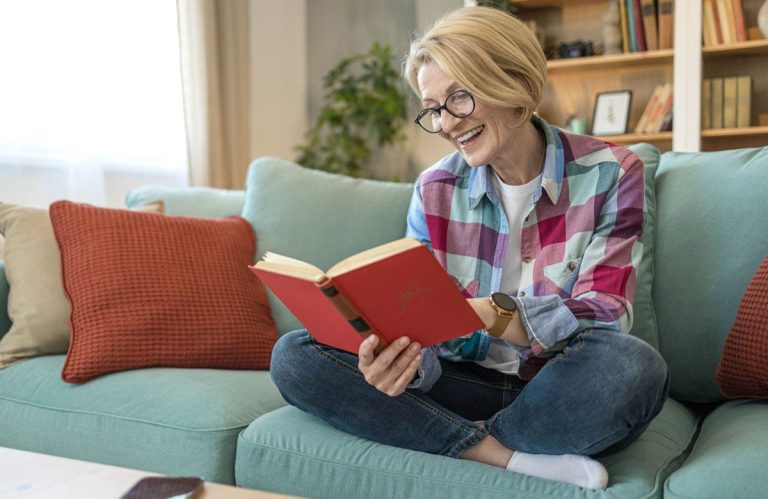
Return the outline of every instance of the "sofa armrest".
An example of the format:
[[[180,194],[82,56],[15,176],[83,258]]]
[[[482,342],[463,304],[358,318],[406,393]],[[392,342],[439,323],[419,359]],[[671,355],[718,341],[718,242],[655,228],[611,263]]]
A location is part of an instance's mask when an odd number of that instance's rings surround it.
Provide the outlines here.
[[[140,209],[144,206],[160,202],[163,206],[163,213],[171,215],[180,215],[210,218],[216,218],[240,215],[244,202],[244,191],[204,187],[168,187],[152,185],[148,185],[132,189],[125,198],[126,207],[133,209]]]
[[[5,265],[3,260],[0,260],[0,339],[4,336],[6,332],[10,329],[11,323],[8,313],[8,304],[9,286],[5,272]]]

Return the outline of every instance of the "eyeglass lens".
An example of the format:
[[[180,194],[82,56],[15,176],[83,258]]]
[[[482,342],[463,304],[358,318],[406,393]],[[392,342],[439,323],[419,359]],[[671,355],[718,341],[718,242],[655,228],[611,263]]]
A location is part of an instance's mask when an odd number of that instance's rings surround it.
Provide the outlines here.
[[[452,115],[458,118],[464,118],[468,116],[473,112],[475,105],[473,97],[467,91],[461,90],[448,96],[445,102],[442,106],[435,108],[428,108],[421,111],[418,116],[417,123],[428,132],[435,133],[439,132],[442,127],[441,118],[443,109]]]

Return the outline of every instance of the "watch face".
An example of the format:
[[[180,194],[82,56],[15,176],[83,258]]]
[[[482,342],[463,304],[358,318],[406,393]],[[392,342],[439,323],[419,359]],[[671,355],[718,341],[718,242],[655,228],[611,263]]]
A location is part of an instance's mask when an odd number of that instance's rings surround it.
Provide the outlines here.
[[[508,311],[516,311],[517,307],[514,301],[508,295],[504,293],[497,292],[492,294],[492,299],[495,304],[501,308]]]

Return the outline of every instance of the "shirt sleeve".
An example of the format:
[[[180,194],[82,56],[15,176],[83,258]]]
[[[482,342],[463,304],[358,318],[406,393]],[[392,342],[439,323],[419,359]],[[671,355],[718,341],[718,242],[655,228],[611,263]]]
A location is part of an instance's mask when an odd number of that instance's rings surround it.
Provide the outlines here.
[[[639,240],[643,229],[644,186],[642,161],[635,155],[627,150],[621,161],[618,178],[612,187],[607,191],[595,224],[595,229],[581,261],[577,278],[569,296],[514,297],[531,344],[530,353],[536,355],[542,352],[556,350],[565,345],[565,340],[587,329],[598,328],[627,333],[632,327],[632,304],[639,265],[643,248]]]

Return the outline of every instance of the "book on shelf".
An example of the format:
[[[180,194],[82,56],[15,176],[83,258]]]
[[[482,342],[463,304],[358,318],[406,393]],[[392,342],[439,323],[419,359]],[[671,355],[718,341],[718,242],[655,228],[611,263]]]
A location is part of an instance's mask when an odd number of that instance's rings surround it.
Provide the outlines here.
[[[705,79],[702,81],[701,102],[701,129],[707,129],[711,128],[711,79]]]
[[[751,108],[752,86],[752,78],[749,76],[739,76],[737,79],[737,127],[747,127],[751,126]]]
[[[736,33],[736,41],[741,42],[747,41],[748,39],[744,9],[743,4],[743,0],[731,0],[733,9],[733,13]]]
[[[710,103],[711,128],[723,128],[723,85],[724,81],[723,78],[711,78]]]
[[[719,44],[718,39],[718,35],[716,30],[714,6],[714,0],[703,0],[702,13],[702,26],[704,46],[714,46]]]
[[[655,87],[653,92],[646,105],[639,119],[634,131],[636,133],[643,133],[647,123],[650,115],[655,108],[658,102],[661,93],[663,89],[663,84],[660,84]]]
[[[655,0],[641,0],[642,17],[647,51],[648,50],[657,50],[659,47],[658,40],[657,17]]]
[[[617,3],[619,4],[620,18],[620,25],[622,37],[622,48],[624,53],[628,53],[632,52],[631,47],[629,36],[628,27],[627,23],[628,23],[626,4],[623,0],[621,0]]]
[[[659,49],[669,49],[673,48],[674,18],[674,0],[658,0],[658,10]]]
[[[730,3],[730,0],[715,0],[717,22],[722,33],[722,43],[727,44],[733,43],[735,39],[732,34],[730,27],[730,23],[727,11],[728,11],[727,7]]]
[[[723,128],[735,128],[737,123],[737,77],[725,77],[723,84]]]
[[[641,0],[628,0],[632,5],[634,29],[634,34],[636,41],[637,52],[643,52],[647,50],[646,40],[641,4]]]
[[[633,0],[619,0],[620,2],[624,2],[626,7],[627,19],[627,27],[630,49],[631,53],[638,52],[637,38],[634,17],[635,17],[633,5]]]
[[[361,342],[372,333],[380,337],[377,351],[401,336],[406,336],[426,347],[482,329],[483,324],[451,278],[440,265],[427,247],[412,238],[404,238],[362,252],[345,259],[325,271],[306,262],[268,252],[261,261],[249,267],[274,294],[292,311],[318,342],[357,354]]]
[[[670,127],[672,118],[672,83],[663,83],[656,86],[653,93],[648,102],[635,129],[635,133],[656,133],[664,130],[665,124]]]

